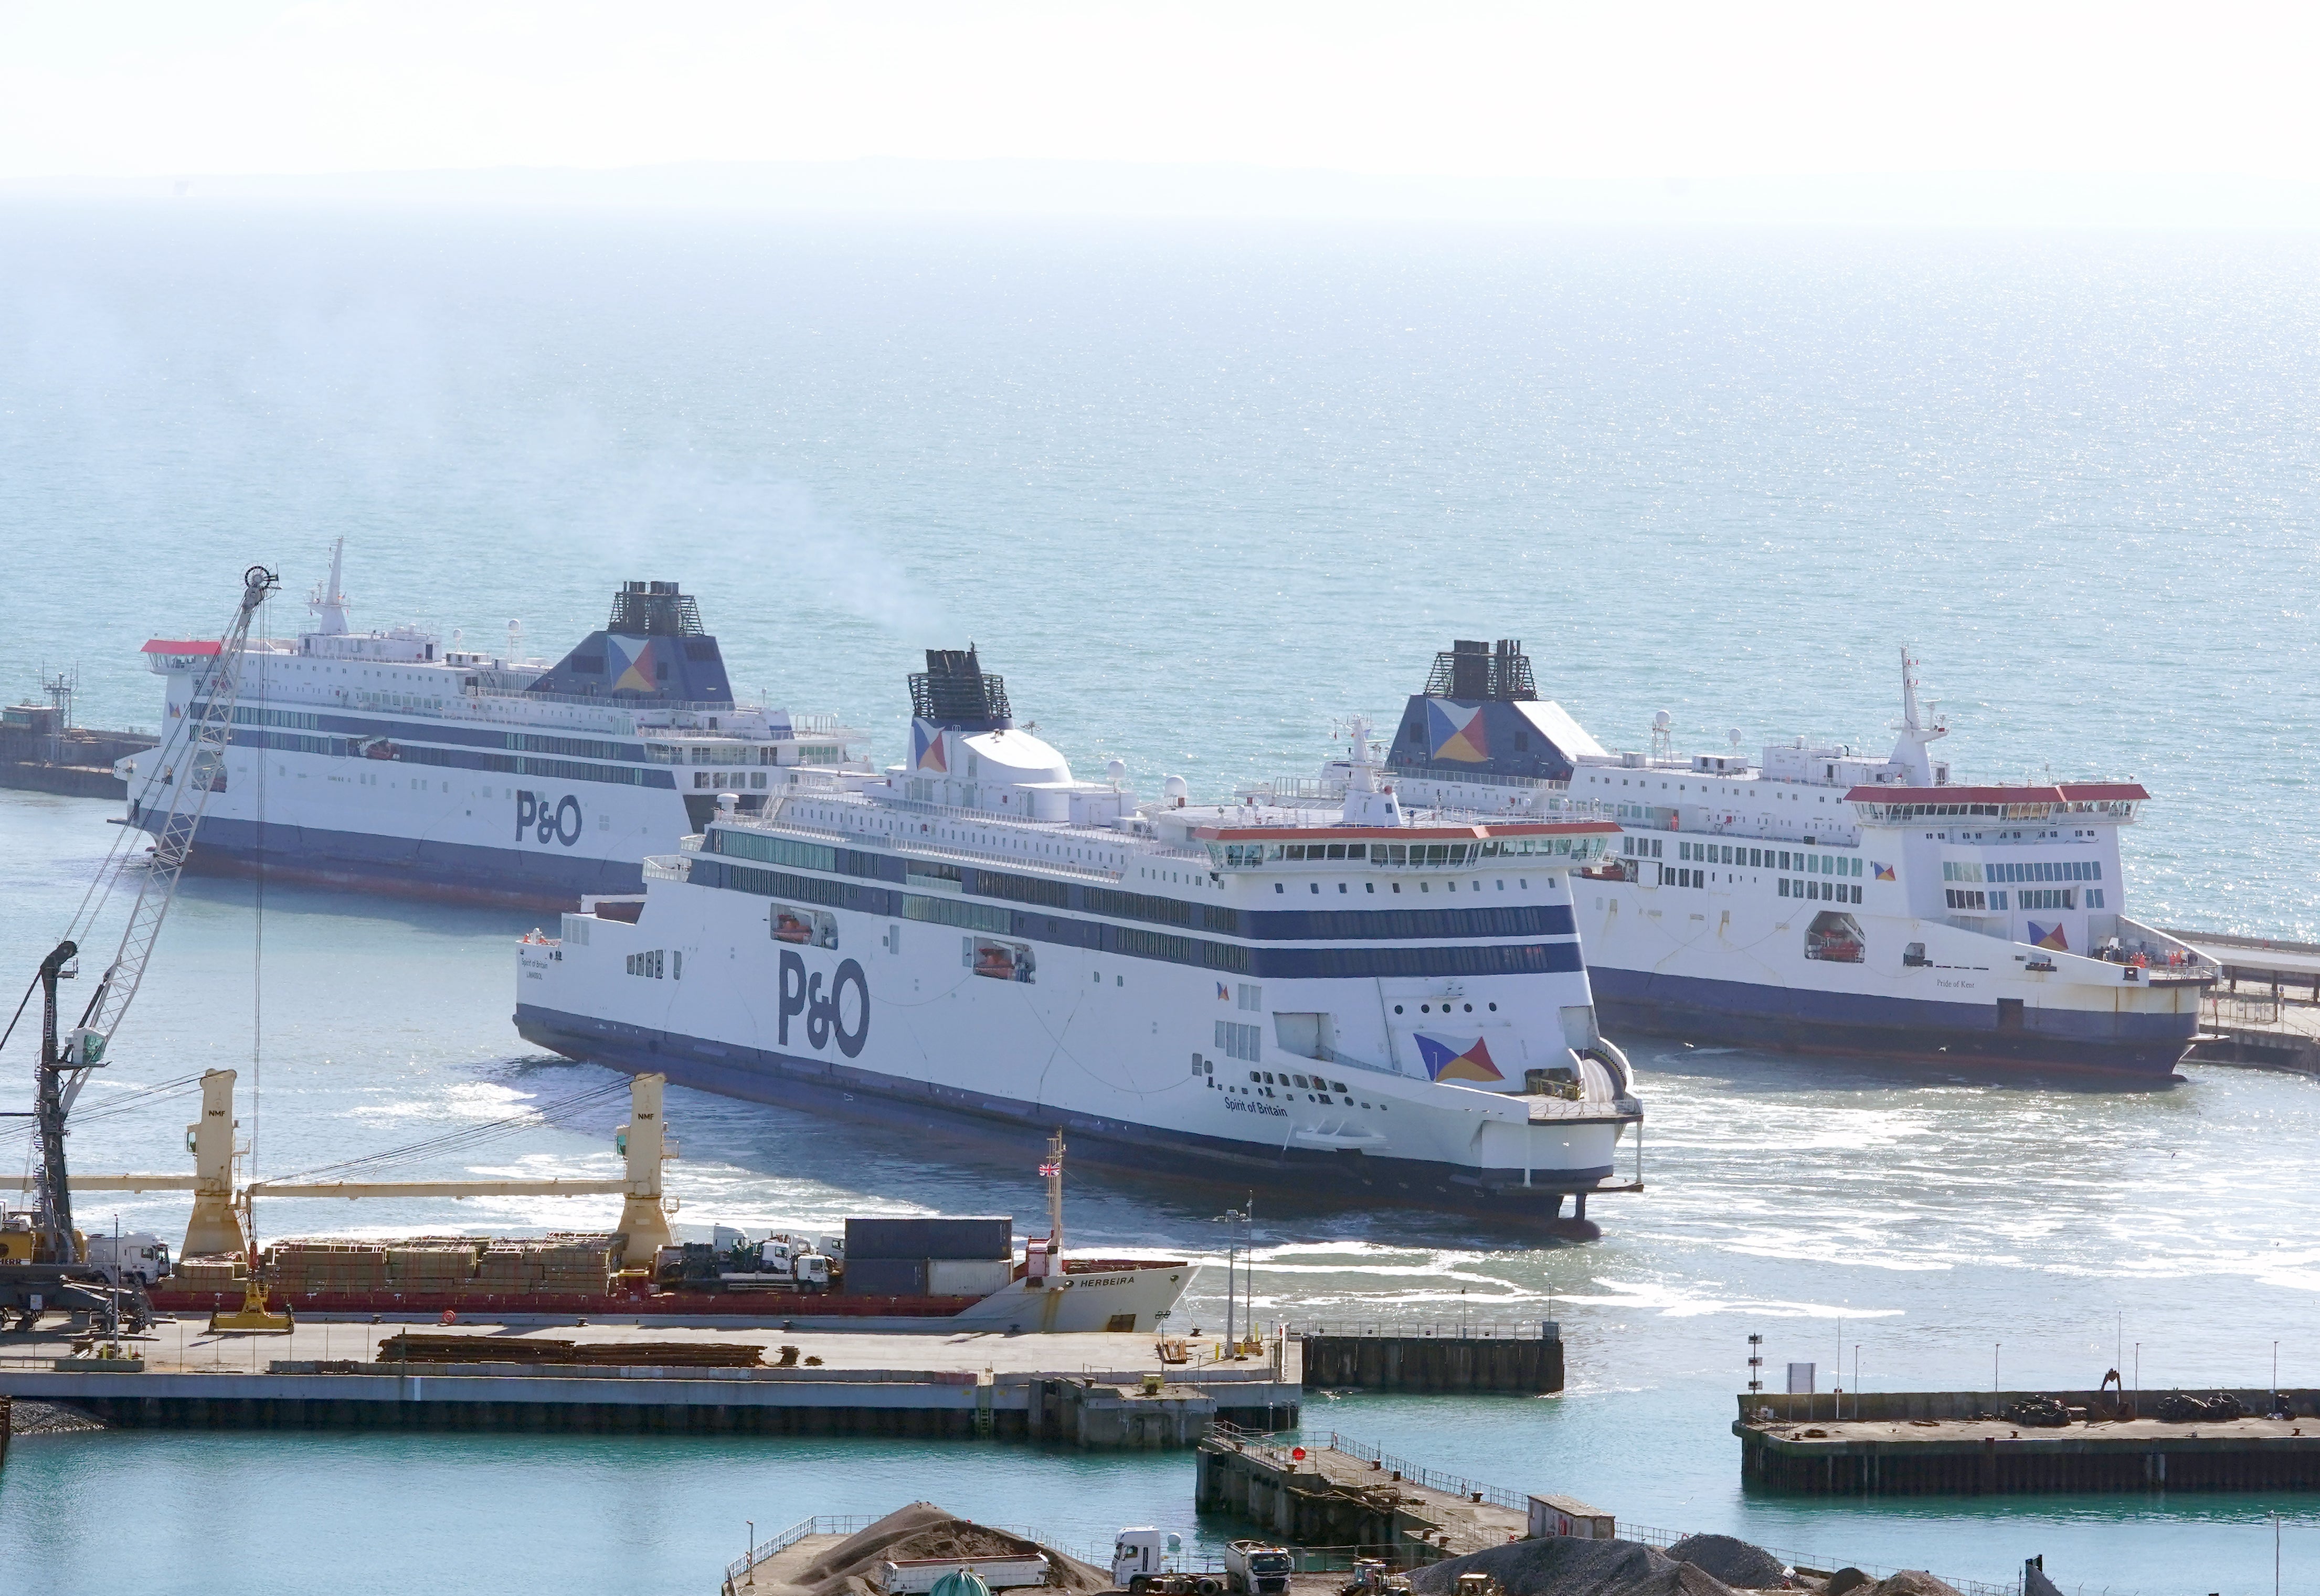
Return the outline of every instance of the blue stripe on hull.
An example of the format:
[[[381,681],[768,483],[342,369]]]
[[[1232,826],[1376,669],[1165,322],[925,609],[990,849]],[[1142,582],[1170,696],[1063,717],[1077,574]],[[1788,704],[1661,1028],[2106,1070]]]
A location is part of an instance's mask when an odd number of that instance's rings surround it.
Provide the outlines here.
[[[1962,1003],[1853,994],[1617,969],[1593,964],[1589,974],[1605,1029],[1735,1045],[1935,1059],[2035,1071],[2071,1069],[2166,1079],[2184,1056],[2197,1026],[2197,1015],[2122,1014],[2025,1008],[2022,1030],[2000,1030],[1996,1002]]]
[[[557,852],[485,848],[267,822],[262,829],[250,821],[205,816],[199,827],[188,867],[217,874],[250,874],[261,862],[269,876],[431,899],[548,910],[577,910],[582,894],[619,895],[643,892],[640,865]]]
[[[887,1129],[947,1130],[962,1124],[1040,1135],[1060,1128],[1080,1147],[1094,1144],[1096,1162],[1180,1179],[1201,1174],[1288,1189],[1305,1200],[1355,1198],[1374,1205],[1450,1208],[1530,1221],[1554,1221],[1570,1192],[1586,1190],[1614,1173],[1610,1167],[1557,1175],[1558,1184],[1524,1185],[1521,1169],[1473,1170],[1438,1163],[1257,1146],[906,1080],[810,1058],[724,1044],[521,1004],[514,1013],[515,1028],[527,1041],[571,1057],[634,1073],[658,1071],[676,1084],[730,1097],[865,1119]],[[857,1099],[878,1099],[875,1112]],[[902,1118],[886,1104],[903,1105]]]

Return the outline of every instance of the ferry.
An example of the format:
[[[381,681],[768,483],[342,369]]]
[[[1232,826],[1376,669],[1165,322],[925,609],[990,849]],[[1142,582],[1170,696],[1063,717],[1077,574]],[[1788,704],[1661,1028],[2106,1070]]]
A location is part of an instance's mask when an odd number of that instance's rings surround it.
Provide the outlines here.
[[[911,676],[910,758],[875,775],[807,771],[752,812],[733,793],[676,851],[647,859],[641,894],[596,897],[518,949],[516,1029],[539,1047],[724,1094],[836,1111],[937,1139],[962,1124],[1008,1134],[1066,1130],[1092,1161],[1382,1204],[1461,1207],[1588,1237],[1587,1195],[1620,1188],[1618,1145],[1643,1115],[1631,1067],[1600,1029],[1572,917],[1572,872],[1607,864],[1618,827],[1600,818],[1484,817],[1410,810],[1358,758],[1336,804],[1193,803],[1182,776],[1166,777],[1158,803],[1139,803],[1115,760],[1101,781],[1076,780],[1062,755],[1013,719],[1003,683],[972,649],[928,651],[926,672]]]
[[[2128,917],[2119,839],[2151,795],[2134,781],[1961,784],[1931,749],[1949,728],[1920,709],[1915,662],[1904,649],[1898,741],[1887,758],[1799,738],[1748,758],[1738,748],[1678,757],[1663,711],[1650,753],[1607,751],[1555,703],[1540,699],[1519,640],[1462,641],[1438,656],[1424,691],[1408,700],[1385,765],[1403,802],[1457,805],[1508,818],[1610,818],[1620,829],[1615,854],[1574,880],[1574,907],[1603,1022],[1613,1029],[1717,1043],[1922,1059],[1998,1070],[2083,1070],[2130,1076],[2170,1078],[2192,1041],[2216,968],[2183,942]],[[1325,770],[1322,794],[1351,779],[1343,762]]]
[[[332,550],[329,583],[313,593],[314,626],[294,639],[252,639],[222,783],[214,785],[190,863],[199,869],[248,871],[368,890],[554,910],[575,907],[584,895],[638,892],[643,858],[702,830],[723,792],[746,813],[760,810],[800,773],[862,768],[852,749],[862,739],[833,721],[744,704],[734,700],[717,639],[704,630],[695,600],[667,581],[624,582],[605,623],[557,660],[521,657],[521,629],[512,622],[504,650],[477,652],[413,624],[357,631],[349,623],[341,539]],[[189,712],[204,702],[219,641],[155,639],[143,647],[151,669],[166,682],[162,740],[115,765],[128,785],[128,822],[150,830],[165,817],[185,754]]]

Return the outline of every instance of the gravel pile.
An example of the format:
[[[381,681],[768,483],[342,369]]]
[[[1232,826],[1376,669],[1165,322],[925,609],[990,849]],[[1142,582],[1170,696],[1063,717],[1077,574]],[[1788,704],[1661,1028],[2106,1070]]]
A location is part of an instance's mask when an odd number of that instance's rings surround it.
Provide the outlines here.
[[[1862,1587],[1855,1596],[1962,1596],[1956,1589],[1927,1573],[1904,1570],[1871,1585]]]
[[[1509,1596],[1731,1596],[1732,1587],[1696,1564],[1679,1561],[1641,1543],[1549,1537],[1525,1540],[1427,1565],[1411,1575],[1412,1589],[1421,1596],[1448,1596],[1461,1573],[1485,1573],[1496,1577]]]
[[[1779,1587],[1789,1572],[1781,1559],[1761,1547],[1732,1537],[1717,1534],[1700,1534],[1688,1537],[1667,1547],[1666,1555],[1674,1560],[1693,1564],[1730,1586],[1755,1590]]]
[[[1050,1561],[1050,1587],[1080,1592],[1111,1589],[1109,1573],[1020,1537],[974,1524],[928,1502],[916,1502],[890,1514],[825,1552],[796,1576],[795,1586],[816,1596],[880,1596],[873,1576],[883,1561],[936,1557],[969,1559],[1015,1556],[1042,1551]]]
[[[58,1434],[103,1430],[109,1428],[103,1420],[67,1405],[16,1397],[10,1405],[7,1428],[13,1436]]]

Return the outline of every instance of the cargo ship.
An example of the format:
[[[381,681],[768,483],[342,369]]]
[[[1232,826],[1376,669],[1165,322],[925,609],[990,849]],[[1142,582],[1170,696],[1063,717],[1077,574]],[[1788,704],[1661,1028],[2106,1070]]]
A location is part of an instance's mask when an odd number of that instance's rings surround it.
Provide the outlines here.
[[[2136,781],[1962,784],[1931,749],[1949,727],[1920,708],[1915,662],[1903,651],[1899,739],[1885,758],[1800,738],[1746,756],[1735,731],[1726,748],[1678,757],[1665,712],[1657,716],[1650,753],[1607,751],[1554,702],[1540,699],[1519,641],[1460,641],[1438,657],[1423,692],[1407,700],[1386,763],[1404,802],[1460,804],[1509,819],[1608,819],[1619,827],[1616,851],[1574,883],[1576,920],[1606,1027],[1698,1041],[1919,1059],[1999,1070],[2085,1071],[2164,1081],[2190,1047],[2216,967],[2180,939],[2130,918],[2119,839],[2152,795]],[[1323,793],[1348,787],[1354,772],[1342,761],[1324,772]]]
[[[565,1234],[533,1239],[480,1237],[283,1240],[262,1251],[261,1266],[270,1306],[306,1318],[350,1316],[503,1318],[730,1318],[859,1328],[973,1328],[1008,1333],[1155,1330],[1184,1292],[1195,1266],[1186,1261],[1059,1257],[1039,1238],[1013,1247],[1010,1219],[849,1218],[843,1237],[751,1238],[722,1229],[713,1241],[658,1247],[646,1266],[625,1268],[623,1236]],[[147,1290],[154,1307],[162,1310],[212,1312],[240,1308],[245,1298],[245,1269],[240,1258],[185,1259]]]
[[[475,649],[415,625],[355,630],[341,586],[343,539],[312,600],[316,623],[294,639],[249,639],[222,781],[213,781],[190,865],[214,872],[264,868],[276,877],[418,896],[557,910],[575,907],[583,894],[638,892],[640,859],[706,826],[718,793],[731,793],[743,813],[760,809],[799,772],[856,769],[855,735],[833,721],[736,702],[717,639],[705,630],[695,600],[667,581],[624,582],[605,623],[556,660],[522,657],[520,630],[512,624],[504,649]],[[161,742],[118,760],[131,823],[152,830],[168,812],[191,729],[205,709],[221,646],[217,640],[152,639],[143,649],[165,685]]]
[[[1101,781],[1075,780],[1063,755],[1013,721],[1004,683],[970,649],[930,651],[911,686],[910,761],[878,775],[804,774],[752,812],[731,793],[676,852],[647,859],[642,895],[598,899],[517,949],[515,1026],[527,1040],[557,1052],[725,1094],[867,1118],[902,1136],[977,1127],[1001,1136],[1064,1129],[1096,1161],[1196,1179],[1289,1186],[1305,1199],[1463,1208],[1589,1236],[1588,1194],[1618,1188],[1617,1150],[1643,1112],[1627,1061],[1600,1033],[1572,920],[1570,873],[1602,863],[1619,828],[1600,818],[1482,816],[1409,809],[1361,761],[1332,805],[1193,803],[1182,777],[1166,777],[1159,803],[1139,803],[1117,760]]]

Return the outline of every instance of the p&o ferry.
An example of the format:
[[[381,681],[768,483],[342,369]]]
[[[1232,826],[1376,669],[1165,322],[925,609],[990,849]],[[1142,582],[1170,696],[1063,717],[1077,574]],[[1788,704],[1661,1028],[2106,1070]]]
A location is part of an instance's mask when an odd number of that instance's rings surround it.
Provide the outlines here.
[[[925,673],[911,676],[911,758],[877,775],[805,770],[752,812],[733,793],[677,851],[647,860],[642,894],[597,898],[518,950],[517,1029],[535,1045],[737,1097],[833,1110],[908,1129],[1065,1130],[1091,1159],[1391,1202],[1474,1209],[1590,1236],[1586,1196],[1618,1184],[1618,1147],[1643,1112],[1627,1061],[1600,1033],[1573,923],[1570,873],[1605,862],[1618,826],[1603,819],[1413,812],[1357,757],[1335,805],[1193,804],[1183,777],[1166,777],[1158,803],[1139,803],[1116,760],[1102,781],[1076,780],[1060,753],[1013,721],[1004,685],[970,650],[929,650]]]
[[[1609,817],[1621,828],[1615,855],[1574,882],[1574,904],[1600,1011],[1611,1029],[1717,1042],[1913,1057],[1996,1067],[2089,1070],[2166,1078],[2190,1046],[2214,968],[2186,945],[2128,916],[2118,839],[2151,795],[2134,781],[1962,784],[1930,750],[1949,729],[1919,708],[1915,663],[1904,651],[1899,739],[1886,759],[1797,739],[1749,759],[1737,748],[1677,757],[1663,711],[1650,753],[1606,751],[1556,704],[1539,699],[1520,643],[1462,641],[1440,656],[1424,692],[1409,699],[1391,746],[1389,775],[1405,802],[1458,804],[1506,816]],[[1346,783],[1342,764],[1326,773],[1325,786]]]
[[[695,602],[671,582],[627,581],[605,624],[557,660],[519,657],[519,628],[499,653],[469,649],[414,624],[356,631],[340,587],[343,540],[333,550],[328,585],[314,592],[315,626],[292,640],[251,639],[222,781],[214,784],[190,862],[212,869],[264,868],[278,875],[412,894],[561,910],[589,894],[634,893],[641,884],[639,860],[705,827],[719,793],[731,793],[743,813],[759,810],[799,773],[856,768],[851,748],[860,739],[832,721],[736,703],[716,639],[704,630]],[[143,650],[167,686],[161,743],[121,761],[131,824],[158,825],[185,760],[188,712],[204,700],[219,641],[154,639]]]

